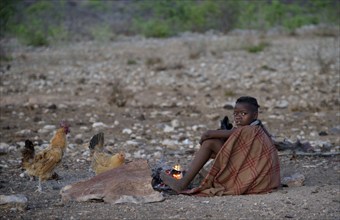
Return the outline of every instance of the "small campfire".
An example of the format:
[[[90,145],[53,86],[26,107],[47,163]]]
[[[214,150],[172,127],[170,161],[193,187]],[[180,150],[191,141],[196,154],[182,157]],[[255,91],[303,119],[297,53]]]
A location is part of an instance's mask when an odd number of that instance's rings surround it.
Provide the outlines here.
[[[176,164],[176,165],[170,168],[159,167],[152,169],[152,186],[155,190],[160,191],[167,191],[171,190],[170,187],[163,183],[160,177],[160,173],[163,172],[175,178],[176,179],[181,179],[183,176],[185,172],[181,170],[181,166],[178,164]]]
[[[171,170],[166,170],[165,172],[169,175],[170,175],[176,179],[181,179],[183,176],[181,169],[181,166],[178,164],[174,166],[174,168],[173,166]]]

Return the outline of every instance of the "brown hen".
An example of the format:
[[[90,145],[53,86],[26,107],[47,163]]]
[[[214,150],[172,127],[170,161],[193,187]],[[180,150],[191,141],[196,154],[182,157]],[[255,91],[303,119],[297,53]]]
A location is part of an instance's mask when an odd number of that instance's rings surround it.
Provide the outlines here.
[[[108,153],[103,152],[104,144],[104,133],[101,132],[93,136],[90,141],[89,148],[91,153],[92,161],[91,167],[94,172],[95,172],[97,176],[99,174],[107,171],[120,166],[121,165],[125,162],[125,154],[122,152],[112,155],[106,154]]]
[[[50,145],[45,149],[35,154],[34,148],[32,142],[26,139],[25,146],[22,152],[22,168],[26,170],[27,174],[32,177],[38,177],[39,179],[38,191],[42,192],[41,182],[49,179],[56,175],[54,171],[56,167],[61,161],[64,154],[67,144],[66,136],[69,132],[69,125],[65,122],[60,122],[60,128],[56,132],[50,142]]]

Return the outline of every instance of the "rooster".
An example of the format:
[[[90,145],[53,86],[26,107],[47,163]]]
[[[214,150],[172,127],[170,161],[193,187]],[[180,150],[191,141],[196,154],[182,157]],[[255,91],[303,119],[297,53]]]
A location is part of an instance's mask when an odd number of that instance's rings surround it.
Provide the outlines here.
[[[92,159],[91,167],[94,172],[95,172],[97,176],[99,174],[120,166],[121,165],[125,162],[125,154],[122,152],[118,153],[114,155],[110,155],[104,152],[103,153],[104,139],[104,133],[101,132],[93,136],[90,141],[89,147]]]
[[[35,153],[34,147],[32,142],[28,140],[25,141],[25,146],[22,152],[22,168],[25,169],[27,174],[31,177],[38,177],[39,179],[38,191],[42,192],[41,182],[55,177],[58,175],[53,171],[56,167],[61,161],[65,150],[67,146],[66,136],[69,132],[69,126],[66,122],[62,121],[60,124],[60,128],[58,129],[53,137],[50,142],[50,145],[45,149],[41,151],[36,154]]]

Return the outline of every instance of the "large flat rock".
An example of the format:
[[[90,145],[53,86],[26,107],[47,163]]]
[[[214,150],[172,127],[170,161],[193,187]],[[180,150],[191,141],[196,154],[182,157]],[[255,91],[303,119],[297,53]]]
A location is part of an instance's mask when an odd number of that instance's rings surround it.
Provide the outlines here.
[[[162,195],[158,192],[153,190],[151,183],[151,173],[146,160],[137,160],[98,175],[88,180],[79,182],[63,187],[61,191],[62,201],[75,201],[82,202],[94,200],[102,200],[105,202],[113,204],[120,203],[146,203],[163,201],[164,199]]]

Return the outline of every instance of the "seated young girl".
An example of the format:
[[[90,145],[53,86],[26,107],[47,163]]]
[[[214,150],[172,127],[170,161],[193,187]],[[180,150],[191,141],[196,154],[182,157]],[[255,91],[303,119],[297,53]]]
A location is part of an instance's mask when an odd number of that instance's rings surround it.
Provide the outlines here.
[[[194,194],[203,196],[252,194],[269,192],[280,185],[280,169],[277,151],[268,132],[257,118],[259,105],[254,97],[244,96],[237,99],[233,114],[234,118],[234,128],[230,130],[210,130],[202,134],[200,142],[201,146],[182,179],[178,180],[164,173],[160,173],[162,181],[175,191],[179,193],[190,194]],[[199,187],[187,191],[187,188],[190,183],[210,158],[215,159],[211,169]]]

